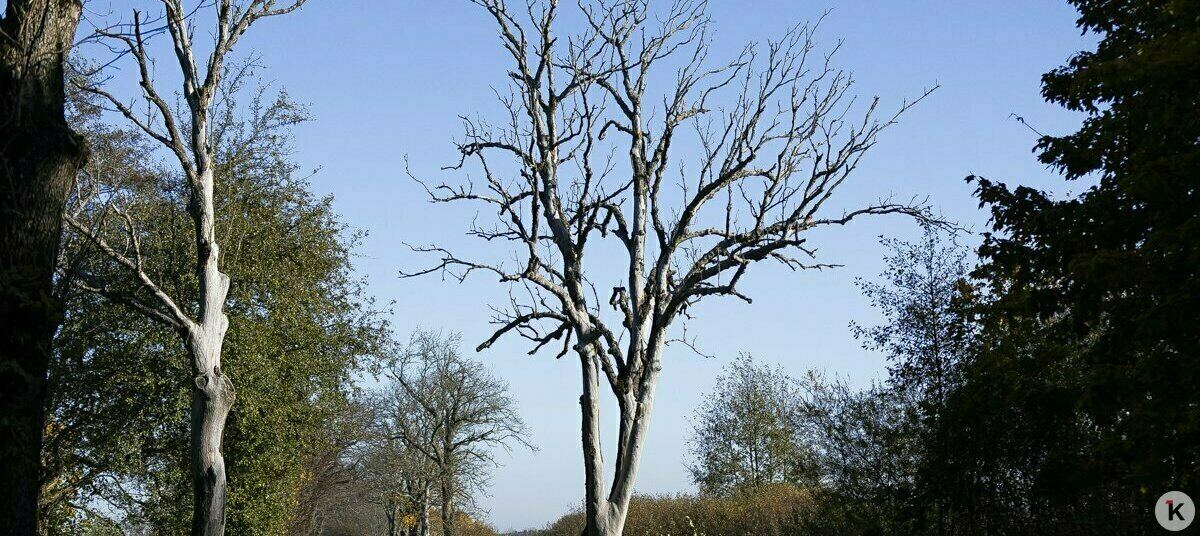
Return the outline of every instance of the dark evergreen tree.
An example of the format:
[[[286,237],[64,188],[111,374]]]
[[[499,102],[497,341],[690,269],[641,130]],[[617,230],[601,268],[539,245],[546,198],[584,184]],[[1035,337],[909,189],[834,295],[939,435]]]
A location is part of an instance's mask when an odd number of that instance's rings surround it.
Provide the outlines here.
[[[977,272],[996,297],[986,308],[984,346],[958,402],[964,454],[973,447],[986,452],[963,464],[1003,469],[1009,475],[975,476],[991,494],[1007,486],[1006,500],[1039,520],[1041,530],[1137,531],[1155,525],[1146,512],[1157,496],[1170,489],[1194,489],[1200,478],[1200,373],[1197,356],[1200,349],[1200,116],[1200,3],[1192,0],[1070,0],[1080,10],[1079,27],[1100,37],[1096,50],[1077,53],[1068,64],[1043,76],[1043,92],[1047,100],[1088,115],[1079,130],[1066,136],[1043,136],[1038,145],[1040,159],[1086,190],[1076,197],[1060,198],[1029,188],[978,179],[978,198],[991,211],[992,227],[980,251],[984,262]]]

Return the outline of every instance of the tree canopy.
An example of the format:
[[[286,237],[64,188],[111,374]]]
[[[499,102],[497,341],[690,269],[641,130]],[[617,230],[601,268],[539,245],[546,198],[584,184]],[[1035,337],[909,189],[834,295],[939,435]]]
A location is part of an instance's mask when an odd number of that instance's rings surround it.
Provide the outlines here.
[[[332,210],[331,199],[313,196],[302,171],[290,160],[288,128],[304,118],[301,110],[284,96],[258,92],[246,108],[225,110],[218,138],[218,228],[225,245],[225,269],[233,276],[227,312],[232,319],[225,348],[227,368],[238,373],[241,385],[225,440],[231,471],[229,530],[236,534],[282,534],[295,501],[306,456],[323,440],[322,423],[346,397],[352,374],[379,353],[384,326],[350,261],[359,234],[347,228]],[[66,531],[86,511],[116,511],[121,521],[152,527],[158,533],[185,533],[190,519],[190,481],[187,456],[190,364],[174,333],[119,302],[64,286],[76,279],[114,288],[128,284],[129,296],[138,297],[137,283],[93,251],[93,243],[72,233],[62,256],[62,280],[69,305],[52,368],[53,399],[49,407],[46,459],[50,470],[44,484],[43,509],[61,514],[47,520]],[[137,238],[146,257],[146,270],[164,287],[182,297],[194,292],[190,233],[178,177],[157,164],[139,134],[94,122],[96,110],[84,101],[80,118],[95,153],[80,181],[75,214],[115,243]],[[137,224],[133,238],[120,218],[104,219],[104,203],[115,204]]]
[[[978,197],[993,219],[980,251],[984,261],[977,273],[996,297],[987,307],[990,348],[986,348],[979,379],[1005,373],[993,386],[1015,407],[1037,408],[1034,420],[1046,435],[1032,444],[1046,446],[1031,475],[1057,501],[1089,494],[1124,497],[1121,503],[1144,500],[1143,494],[1193,486],[1200,474],[1200,373],[1195,365],[1200,346],[1200,330],[1196,330],[1200,300],[1200,193],[1196,189],[1200,157],[1200,108],[1197,104],[1200,82],[1200,3],[1184,1],[1135,0],[1105,1],[1072,0],[1080,12],[1079,27],[1100,37],[1095,50],[1083,51],[1043,77],[1043,95],[1049,101],[1088,115],[1077,132],[1040,138],[1039,159],[1086,189],[1076,197],[1060,198],[1026,187],[1010,188],[1000,182],[978,179]]]
[[[715,388],[696,412],[693,425],[692,452],[694,460],[689,467],[694,482],[703,493],[726,495],[758,488],[772,483],[813,484],[817,481],[816,463],[813,448],[798,421],[804,409],[799,384],[779,369],[757,364],[749,354],[743,354],[723,371]]]

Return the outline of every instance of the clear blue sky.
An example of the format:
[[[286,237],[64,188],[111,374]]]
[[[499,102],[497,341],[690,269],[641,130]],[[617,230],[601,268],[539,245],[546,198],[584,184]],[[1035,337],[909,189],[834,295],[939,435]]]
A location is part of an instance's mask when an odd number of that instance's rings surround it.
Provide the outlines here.
[[[462,249],[474,245],[461,236],[475,210],[433,206],[403,172],[406,154],[415,173],[436,179],[447,178],[438,168],[453,161],[452,139],[461,133],[457,115],[495,111],[492,88],[505,85],[505,66],[491,20],[466,1],[311,0],[299,14],[261,22],[239,44],[239,53],[256,52],[270,69],[264,75],[311,109],[314,120],[296,131],[296,158],[307,167],[321,167],[312,184],[319,193],[332,193],[346,223],[369,232],[356,263],[377,298],[396,301],[395,326],[402,335],[419,326],[463,332],[466,352],[489,334],[487,305],[505,297],[493,279],[479,277],[460,285],[433,277],[402,281],[396,272],[425,263],[401,244],[437,242]],[[818,37],[825,44],[846,40],[836,64],[854,72],[859,96],[880,96],[886,109],[938,82],[942,87],[885,135],[841,193],[843,206],[889,193],[927,196],[945,215],[979,231],[986,221],[962,178],[972,174],[1062,190],[1061,183],[1032,157],[1035,135],[1008,115],[1018,114],[1044,133],[1071,131],[1080,119],[1040,100],[1039,76],[1091,41],[1074,27],[1075,13],[1062,1],[744,1],[712,0],[716,33],[712,58],[731,58],[745,42],[766,40],[831,8]],[[881,269],[878,236],[913,237],[916,226],[899,218],[883,218],[816,236],[822,261],[844,264],[842,269],[797,274],[766,265],[748,275],[742,289],[756,300],[750,305],[731,299],[702,305],[688,329],[712,360],[678,347],[668,350],[637,490],[649,494],[693,491],[685,468],[690,415],[724,364],[743,351],[799,374],[811,368],[842,376],[860,386],[882,377],[885,365],[880,356],[860,349],[847,328],[851,320],[868,323],[877,319],[853,284],[854,277],[871,277]],[[481,502],[499,529],[518,529],[544,525],[582,501],[582,475],[578,433],[578,361],[543,355],[528,357],[522,344],[508,340],[479,356],[509,383],[540,452],[515,451],[495,473],[489,496]],[[132,2],[114,1],[117,12]]]

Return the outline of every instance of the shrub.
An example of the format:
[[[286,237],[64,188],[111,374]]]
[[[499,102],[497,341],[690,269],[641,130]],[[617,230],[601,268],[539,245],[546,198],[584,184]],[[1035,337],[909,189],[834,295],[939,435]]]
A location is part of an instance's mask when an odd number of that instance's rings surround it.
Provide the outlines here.
[[[786,484],[772,484],[728,497],[686,495],[660,496],[636,496],[632,500],[624,534],[628,536],[791,536],[802,532],[804,523],[814,507],[811,494],[807,490]],[[582,510],[576,510],[555,522],[543,532],[544,536],[578,536],[584,528],[584,516]]]

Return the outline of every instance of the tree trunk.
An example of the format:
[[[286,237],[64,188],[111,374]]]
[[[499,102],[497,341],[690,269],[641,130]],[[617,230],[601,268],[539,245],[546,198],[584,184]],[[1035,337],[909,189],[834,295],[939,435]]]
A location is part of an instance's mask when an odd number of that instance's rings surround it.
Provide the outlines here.
[[[645,440],[645,436],[649,426],[650,411],[653,400],[653,383],[641,397],[629,396],[627,407],[622,408],[621,419],[621,427],[629,430],[628,436],[620,443],[612,488],[608,500],[613,506],[614,518],[611,522],[615,529],[609,534],[620,535],[624,526]]]
[[[224,307],[230,279],[219,268],[220,251],[215,239],[213,198],[212,191],[214,178],[210,169],[201,174],[201,186],[198,200],[193,200],[197,210],[195,214],[198,258],[197,269],[200,281],[200,324],[192,327],[189,340],[195,376],[191,408],[192,456],[194,488],[192,536],[224,536],[227,484],[225,465],[221,450],[223,434],[227,418],[236,396],[231,380],[221,370],[222,347],[228,325]]]
[[[194,498],[192,536],[223,536],[225,525],[225,511],[227,492],[227,484],[225,464],[221,450],[224,427],[235,397],[233,386],[228,377],[222,373],[219,364],[198,371],[194,379],[191,407],[191,450],[194,490]],[[209,341],[200,342],[200,353],[207,356],[196,361],[210,362],[213,352]],[[215,352],[219,355],[220,342],[218,340]]]
[[[47,381],[53,338],[61,319],[61,307],[53,293],[53,280],[61,232],[62,212],[76,172],[82,164],[85,152],[82,140],[68,127],[64,115],[64,60],[73,40],[82,7],[77,0],[9,0],[4,18],[0,22],[0,126],[0,416],[0,510],[4,534],[35,535],[39,472]]]
[[[596,359],[590,351],[580,351],[582,378],[582,393],[580,398],[581,412],[581,429],[582,447],[585,475],[585,521],[584,536],[601,536],[613,534],[610,529],[611,514],[608,502],[603,497],[603,489],[604,485],[602,448],[600,436],[599,411],[599,380]]]
[[[197,248],[197,273],[199,281],[199,323],[189,327],[188,346],[193,360],[194,384],[191,408],[191,440],[194,498],[192,536],[224,536],[227,487],[225,464],[221,451],[223,433],[228,415],[235,398],[233,383],[221,370],[222,347],[229,323],[224,308],[230,282],[229,277],[220,270],[220,248],[216,241],[214,192],[215,179],[210,156],[201,168],[189,205],[195,228]],[[207,135],[204,124],[193,125],[197,144],[206,145]]]
[[[419,507],[418,518],[418,530],[420,536],[430,536],[429,507],[430,485],[427,481],[424,485],[418,506]]]
[[[585,465],[585,523],[584,536],[621,536],[625,523],[649,423],[659,368],[658,361],[662,344],[652,343],[647,368],[640,383],[630,387],[630,392],[618,398],[620,416],[616,463],[612,487],[604,498],[603,460],[599,430],[598,364],[590,355],[582,355],[584,393],[581,397],[583,450]]]
[[[402,527],[398,522],[402,515],[401,508],[401,502],[392,498],[387,501],[387,510],[385,514],[388,522],[388,536],[400,536]]]
[[[442,531],[442,536],[455,536],[453,503],[454,487],[450,477],[446,477],[442,479],[440,492],[441,500],[441,509]]]

